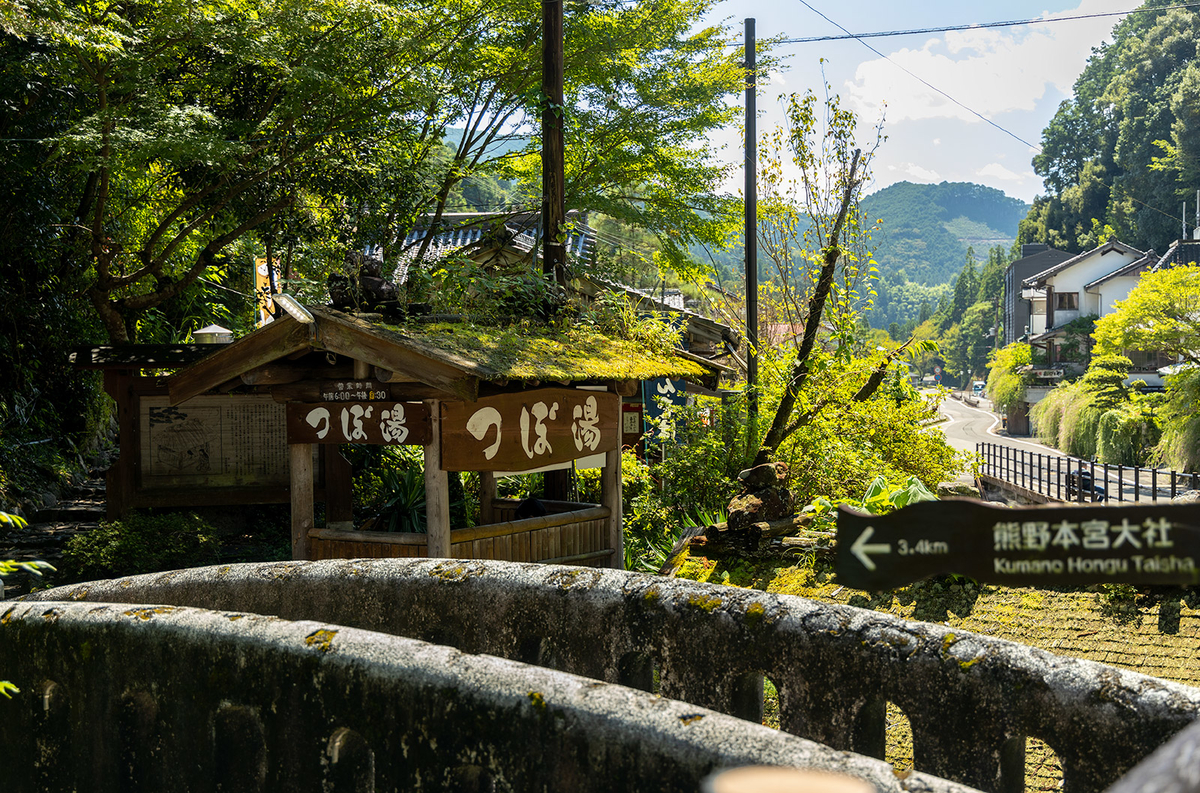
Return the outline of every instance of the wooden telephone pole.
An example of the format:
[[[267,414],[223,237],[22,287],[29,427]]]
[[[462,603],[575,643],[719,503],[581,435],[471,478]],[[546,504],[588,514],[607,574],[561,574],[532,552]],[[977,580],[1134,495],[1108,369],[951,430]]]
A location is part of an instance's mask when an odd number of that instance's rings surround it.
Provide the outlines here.
[[[563,121],[564,101],[563,0],[542,0],[543,22],[543,59],[542,80],[543,102],[541,121],[543,142],[542,162],[543,178],[542,233],[543,275],[561,285],[566,284],[565,205]]]
[[[756,57],[755,18],[746,18],[744,22],[745,107],[744,218],[744,245],[746,292],[747,380],[748,440],[749,452],[753,453],[757,447],[758,394],[756,389],[758,377],[758,302],[756,162],[757,158],[756,133]]]

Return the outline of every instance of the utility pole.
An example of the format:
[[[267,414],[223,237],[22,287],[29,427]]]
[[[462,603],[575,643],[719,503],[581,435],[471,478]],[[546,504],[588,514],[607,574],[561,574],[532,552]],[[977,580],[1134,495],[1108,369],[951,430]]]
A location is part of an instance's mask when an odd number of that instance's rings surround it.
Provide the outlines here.
[[[543,145],[542,156],[543,188],[541,221],[542,229],[542,268],[544,277],[562,286],[566,285],[564,228],[565,216],[564,141],[563,137],[564,71],[563,0],[542,0],[543,30],[542,86],[543,102],[541,118]],[[557,470],[544,473],[543,491],[547,499],[568,500],[572,470]]]
[[[746,290],[747,372],[748,452],[754,455],[757,445],[758,396],[757,392],[758,368],[758,303],[756,162],[757,158],[756,134],[756,59],[755,18],[746,18],[744,22],[745,110],[745,174],[744,197],[745,216],[744,241]]]
[[[564,87],[563,0],[542,0],[543,22],[543,47],[542,80],[543,104],[541,121],[543,142],[542,161],[543,179],[542,236],[543,275],[565,287],[565,241],[563,237],[565,222],[564,147],[563,137]]]

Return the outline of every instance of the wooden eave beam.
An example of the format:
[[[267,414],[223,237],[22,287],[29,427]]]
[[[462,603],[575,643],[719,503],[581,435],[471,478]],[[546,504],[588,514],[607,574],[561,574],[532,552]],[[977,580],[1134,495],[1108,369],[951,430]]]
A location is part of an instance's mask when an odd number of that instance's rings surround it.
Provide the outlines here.
[[[291,364],[270,363],[243,373],[240,379],[245,385],[267,386],[288,384],[315,379],[353,379],[353,368],[349,365],[341,365],[310,366]]]
[[[713,370],[717,373],[724,372],[732,372],[732,368],[703,357],[678,349],[673,351],[676,356],[699,364]]]
[[[274,322],[229,345],[167,379],[170,406],[177,405],[235,378],[239,378],[241,374],[311,346],[310,326],[301,324],[289,317]]]
[[[480,378],[458,367],[404,346],[393,339],[381,337],[354,323],[318,314],[317,339],[323,348],[395,373],[403,373],[422,383],[450,393],[461,399],[472,402],[478,399]]]

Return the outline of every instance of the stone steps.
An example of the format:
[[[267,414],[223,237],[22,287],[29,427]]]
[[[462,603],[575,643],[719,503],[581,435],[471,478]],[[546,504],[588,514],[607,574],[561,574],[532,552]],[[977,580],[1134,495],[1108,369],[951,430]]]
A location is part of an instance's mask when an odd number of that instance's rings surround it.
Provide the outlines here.
[[[105,516],[105,489],[103,479],[92,479],[82,483],[73,490],[70,497],[37,510],[26,527],[0,534],[0,558],[18,561],[44,561],[57,567],[63,557],[65,545],[70,538],[94,529]],[[34,586],[38,586],[43,579],[19,570],[0,582],[3,587],[3,597],[10,598],[25,594]]]

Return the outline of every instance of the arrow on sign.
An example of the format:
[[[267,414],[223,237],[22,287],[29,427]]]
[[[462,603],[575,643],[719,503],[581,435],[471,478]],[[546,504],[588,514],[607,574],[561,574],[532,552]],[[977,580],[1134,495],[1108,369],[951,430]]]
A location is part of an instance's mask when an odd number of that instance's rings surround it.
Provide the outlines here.
[[[861,562],[868,571],[875,571],[877,566],[874,561],[870,558],[869,554],[891,554],[891,543],[868,544],[868,540],[874,535],[874,528],[868,525],[851,547],[851,551]]]

